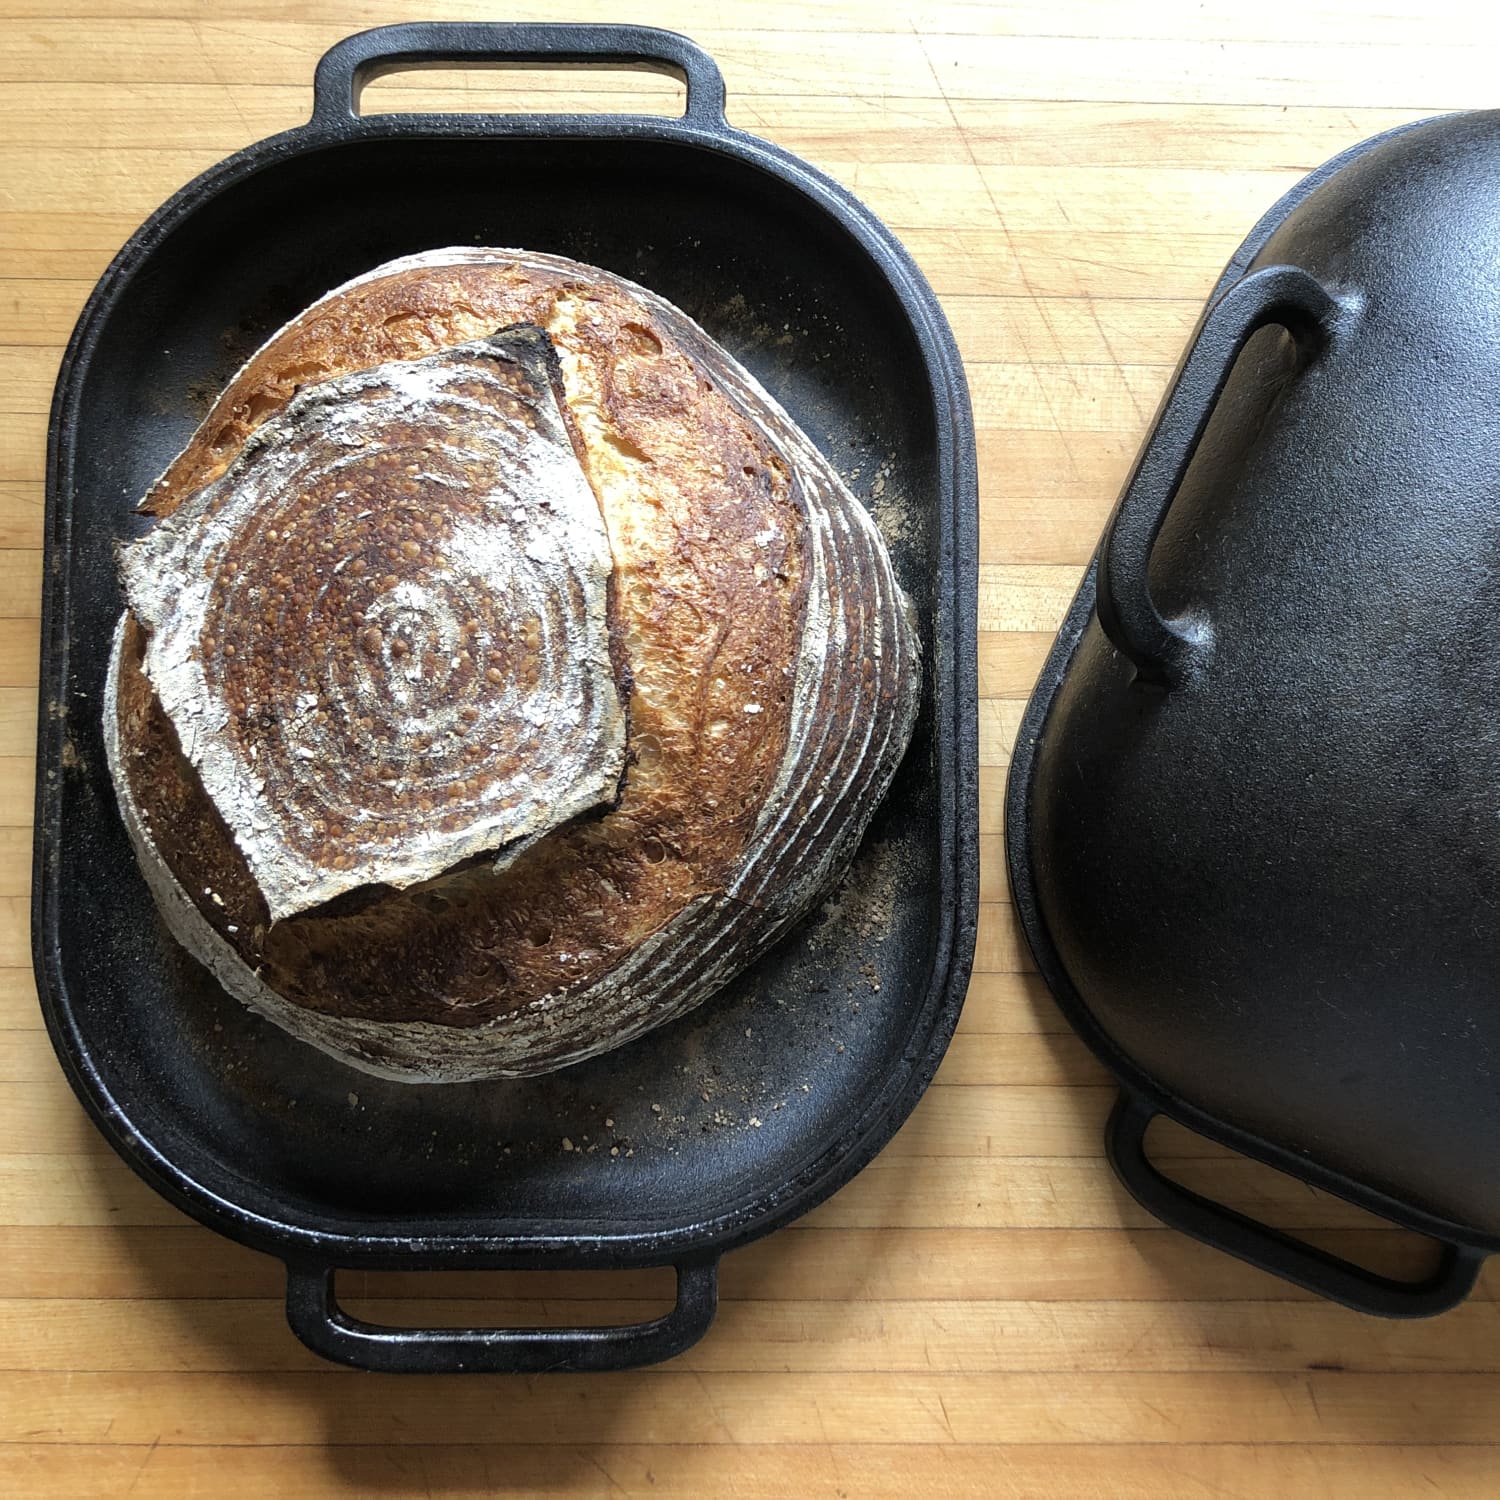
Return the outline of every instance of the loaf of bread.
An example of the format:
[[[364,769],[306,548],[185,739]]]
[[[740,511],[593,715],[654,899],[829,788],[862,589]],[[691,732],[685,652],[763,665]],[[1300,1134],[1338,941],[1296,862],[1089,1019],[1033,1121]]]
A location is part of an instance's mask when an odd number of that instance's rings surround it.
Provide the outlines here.
[[[877,529],[816,448],[757,383],[689,318],[661,298],[595,267],[531,252],[451,248],[389,263],[330,293],[273,336],[239,372],[143,503],[155,525],[119,552],[126,607],[116,634],[104,713],[109,766],[139,863],[171,932],[241,1001],[298,1037],[365,1071],[412,1081],[460,1081],[546,1072],[618,1045],[700,1003],[786,931],[845,868],[909,741],[922,677],[914,623]]]

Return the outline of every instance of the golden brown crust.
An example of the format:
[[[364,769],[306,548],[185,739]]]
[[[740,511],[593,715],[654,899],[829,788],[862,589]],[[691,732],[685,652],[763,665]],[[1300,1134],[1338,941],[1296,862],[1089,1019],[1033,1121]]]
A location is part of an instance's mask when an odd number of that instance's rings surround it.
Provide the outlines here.
[[[793,468],[706,373],[706,363],[618,285],[587,272],[516,263],[421,265],[356,283],[285,328],[235,378],[148,500],[162,517],[229,466],[253,430],[286,405],[300,386],[486,336],[511,323],[542,325],[560,350],[571,410],[610,535],[620,636],[631,675],[631,759],[618,806],[601,819],[569,825],[498,873],[476,865],[429,889],[387,894],[355,911],[309,913],[272,926],[242,858],[181,755],[130,651],[121,678],[121,733],[132,790],[171,870],[207,918],[272,989],[312,1010],[352,1017],[475,1025],[606,974],[697,896],[722,892],[735,873],[787,748],[792,686],[807,602],[807,538]]]
[[[268,912],[246,863],[180,749],[177,737],[142,668],[145,634],[134,617],[127,617],[121,662],[118,710],[122,744],[126,747],[126,770],[133,787],[150,794],[143,808],[149,828],[159,843],[171,847],[173,872],[181,885],[195,896],[204,915],[217,932],[242,951],[253,951],[269,926]]]

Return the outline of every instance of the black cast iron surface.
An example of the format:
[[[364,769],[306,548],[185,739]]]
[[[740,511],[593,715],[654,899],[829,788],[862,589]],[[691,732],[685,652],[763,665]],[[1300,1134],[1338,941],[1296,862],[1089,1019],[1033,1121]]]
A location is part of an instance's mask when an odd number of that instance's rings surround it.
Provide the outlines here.
[[[1500,1247],[1500,657],[1500,191],[1500,113],[1422,121],[1366,143],[1317,172],[1268,213],[1227,269],[1164,403],[1022,722],[1007,798],[1012,887],[1036,959],[1067,1014],[1124,1085],[1107,1141],[1116,1170],[1141,1202],[1176,1226],[1339,1301],[1391,1316],[1436,1312],[1467,1295],[1484,1254]],[[1413,1285],[1378,1277],[1184,1190],[1149,1163],[1143,1136],[1157,1111],[1442,1242],[1433,1275]]]
[[[70,1080],[112,1144],[160,1192],[208,1225],[289,1263],[288,1315],[300,1337],[329,1357],[388,1370],[606,1368],[666,1358],[702,1335],[714,1315],[717,1257],[817,1204],[870,1159],[914,1106],[947,1046],[966,988],[977,914],[976,515],[972,419],[954,341],[930,291],[892,236],[847,193],[794,158],[725,124],[722,80],[710,59],[684,38],[643,28],[416,24],[362,34],[335,46],[318,67],[312,123],[244,150],[179,192],[127,244],[85,307],[59,374],[51,432],[33,936],[42,1006]],[[456,243],[557,252],[625,274],[678,303],[747,364],[874,507],[922,623],[926,689],[912,748],[844,886],[804,928],[702,1010],[624,1049],[545,1079],[421,1088],[371,1079],[301,1046],[232,1003],[163,931],[130,852],[104,765],[99,716],[109,633],[121,607],[111,548],[140,527],[133,503],[194,430],[208,399],[263,337],[327,289],[389,258]],[[674,1264],[679,1300],[662,1320],[628,1329],[404,1330],[374,1328],[347,1317],[332,1298],[332,1268],[614,1267]],[[685,117],[357,116],[358,86],[382,68],[460,60],[644,64],[686,78]]]

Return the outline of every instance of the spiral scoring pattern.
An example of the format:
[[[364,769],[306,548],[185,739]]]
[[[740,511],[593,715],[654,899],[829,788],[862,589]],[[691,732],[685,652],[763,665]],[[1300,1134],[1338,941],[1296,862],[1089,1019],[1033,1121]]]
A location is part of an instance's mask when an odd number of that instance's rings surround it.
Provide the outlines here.
[[[186,754],[235,837],[276,920],[369,884],[405,886],[435,877],[467,857],[493,851],[502,863],[561,823],[614,798],[625,763],[626,720],[609,648],[609,538],[561,414],[550,345],[541,330],[519,326],[477,343],[327,381],[302,394],[261,429],[228,471],[121,556],[128,603],[150,631],[145,668]]]

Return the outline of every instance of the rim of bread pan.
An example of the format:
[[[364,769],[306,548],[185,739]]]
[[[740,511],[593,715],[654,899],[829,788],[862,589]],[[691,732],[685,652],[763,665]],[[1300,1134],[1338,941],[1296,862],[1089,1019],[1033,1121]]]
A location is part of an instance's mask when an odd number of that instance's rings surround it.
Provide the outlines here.
[[[1009,881],[1024,933],[1043,979],[1071,1025],[1120,1083],[1120,1099],[1105,1131],[1108,1155],[1125,1188],[1147,1209],[1170,1226],[1335,1301],[1378,1316],[1426,1316],[1446,1310],[1469,1294],[1485,1254],[1500,1247],[1499,1241],[1402,1202],[1278,1144],[1233,1125],[1173,1093],[1135,1063],[1100,1026],[1070,978],[1054,946],[1039,905],[1032,869],[1031,792],[1038,746],[1058,690],[1096,608],[1099,555],[1097,548],[1040,673],[1017,733],[1006,791],[1006,838]],[[1142,1138],[1154,1116],[1163,1115],[1208,1138],[1395,1223],[1432,1237],[1444,1248],[1436,1271],[1419,1281],[1399,1281],[1366,1270],[1204,1198],[1164,1177],[1147,1159]],[[1229,287],[1239,282],[1271,236],[1311,192],[1371,150],[1441,115],[1400,125],[1345,150],[1302,179],[1261,218],[1227,264],[1205,306],[1204,319]],[[1168,387],[1169,395],[1182,372],[1181,364]],[[1186,345],[1191,351],[1202,319]]]
[[[372,1235],[367,1224],[329,1231],[288,1223],[206,1188],[139,1132],[106,1086],[75,1023],[60,967],[56,867],[45,854],[59,830],[63,728],[45,713],[39,722],[32,940],[46,1023],[75,1090],[118,1152],[165,1197],[208,1226],[291,1261],[305,1256],[319,1265],[531,1265],[556,1257],[568,1264],[641,1265],[706,1258],[775,1229],[827,1197],[869,1161],[904,1120],[928,1085],[956,1025],[972,957],[977,921],[977,674],[976,661],[977,513],[973,423],[958,350],[935,297],[907,253],[873,214],[836,183],[788,153],[727,125],[722,78],[709,55],[676,33],[635,27],[418,23],[363,32],[334,46],[318,64],[311,122],[253,145],[200,175],[159,208],[117,255],[85,305],[60,367],[49,432],[46,547],[50,560],[68,552],[80,375],[88,367],[100,330],[126,285],[149,264],[159,242],[220,192],[287,159],[352,142],[419,136],[431,139],[516,138],[637,140],[675,143],[737,160],[793,186],[843,229],[884,275],[910,322],[932,390],[941,504],[935,700],[940,836],[955,899],[941,911],[936,961],[914,1034],[923,1038],[839,1136],[812,1144],[803,1165],[781,1186],[690,1227],[618,1236],[603,1222],[548,1239],[477,1232],[413,1238],[394,1224]],[[465,61],[637,64],[684,77],[688,104],[682,118],[596,115],[357,116],[357,90],[371,75],[399,67]],[[44,583],[43,690],[67,683],[69,646],[65,628],[69,573],[48,563]]]

